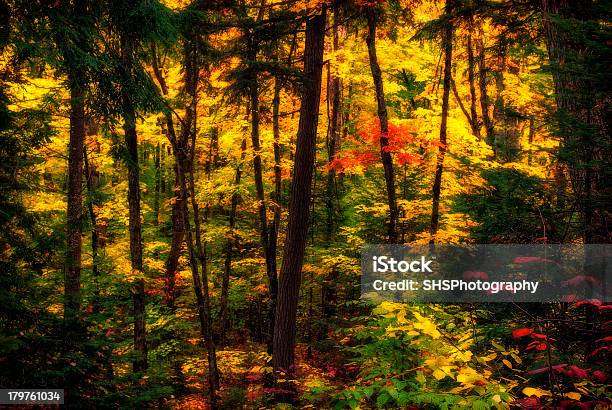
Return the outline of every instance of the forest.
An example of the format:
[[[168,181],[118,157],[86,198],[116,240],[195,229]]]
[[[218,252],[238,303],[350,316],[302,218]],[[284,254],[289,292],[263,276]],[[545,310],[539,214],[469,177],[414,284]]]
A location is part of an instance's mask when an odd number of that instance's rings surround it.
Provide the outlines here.
[[[79,409],[393,409],[611,409],[612,301],[609,291],[599,298],[523,303],[428,303],[364,300],[361,293],[361,257],[366,244],[437,245],[604,245],[612,243],[611,3],[603,0],[0,0],[0,389],[64,389],[64,407]],[[595,280],[586,274],[572,278],[573,284]],[[37,408],[58,408],[58,404],[39,404]],[[599,267],[610,278],[611,265]]]

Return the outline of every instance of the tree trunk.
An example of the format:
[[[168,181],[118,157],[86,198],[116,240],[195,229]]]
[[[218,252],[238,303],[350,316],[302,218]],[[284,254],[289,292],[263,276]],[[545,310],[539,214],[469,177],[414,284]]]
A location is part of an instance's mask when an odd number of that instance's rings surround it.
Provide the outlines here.
[[[84,167],[84,172],[88,194],[87,207],[91,224],[91,238],[92,260],[92,273],[94,284],[94,296],[92,304],[94,314],[100,312],[100,291],[99,280],[98,257],[98,251],[99,245],[97,223],[96,216],[93,205],[93,197],[95,193],[94,171],[90,165],[88,159],[87,147],[84,145],[83,149]]]
[[[246,139],[243,138],[241,145],[241,153],[240,162],[236,168],[234,186],[235,184],[235,190],[232,195],[229,219],[229,232],[225,248],[226,258],[225,256],[224,269],[222,279],[220,305],[220,326],[221,324],[220,341],[222,344],[226,344],[226,337],[229,326],[229,313],[228,304],[229,284],[234,243],[236,242],[234,228],[235,230],[236,213],[239,197],[238,189],[240,185],[242,172],[242,165],[246,156]]]
[[[136,127],[136,114],[130,90],[124,84],[122,92],[122,106],[124,138],[127,150],[128,188],[129,222],[130,254],[132,273],[140,276],[144,274],[143,259],[142,230],[141,226],[138,145]],[[132,290],[133,296],[134,320],[134,347],[136,354],[133,364],[134,372],[144,371],[148,368],[145,321],[145,305],[144,280],[140,277]],[[131,41],[122,36],[121,41],[122,64],[127,78],[131,78],[132,73],[134,47]]]
[[[155,181],[154,190],[153,213],[153,222],[154,226],[158,226],[159,224],[160,200],[161,188],[161,155],[162,151],[161,148],[161,144],[158,142],[154,152]]]
[[[588,62],[604,59],[607,55],[603,52],[606,48],[603,38],[595,28],[598,24],[591,20],[594,12],[594,5],[588,1],[569,2],[561,0],[541,0],[542,21],[548,54],[552,69],[557,109],[558,133],[561,137],[561,149],[565,151],[563,161],[568,167],[571,184],[582,219],[582,237],[585,243],[611,243],[612,237],[609,228],[610,178],[606,176],[604,167],[612,161],[610,134],[609,105],[609,98],[605,92],[592,92],[601,88],[606,80],[601,75],[595,75]],[[573,34],[567,30],[568,20],[578,28],[578,34]]]
[[[181,250],[185,235],[185,224],[181,191],[178,174],[178,169],[180,160],[178,151],[185,151],[187,148],[183,142],[184,138],[178,139],[174,125],[172,113],[165,112],[166,135],[174,151],[176,162],[174,166],[174,170],[175,174],[171,215],[172,230],[171,245],[169,253],[165,265],[165,280],[164,297],[166,306],[173,310],[175,309],[176,293],[176,277]],[[156,48],[152,46],[152,66],[155,77],[158,82],[162,96],[166,96],[168,92],[167,84],[159,64]]]
[[[135,113],[129,102],[124,109],[124,130],[128,156],[127,160],[128,174],[129,231],[130,241],[130,258],[132,271],[140,276],[144,273],[140,211],[140,198],[138,152],[137,137],[135,125]],[[134,372],[147,370],[147,354],[145,320],[145,306],[144,281],[141,277],[137,282],[133,290],[134,308],[134,346],[138,356],[133,362]]]
[[[439,219],[439,208],[444,159],[447,148],[447,123],[449,107],[449,98],[451,86],[451,81],[453,30],[453,26],[452,22],[448,22],[445,27],[443,34],[443,44],[445,60],[444,67],[443,87],[442,110],[439,140],[440,144],[436,162],[436,169],[433,187],[432,216],[431,214],[430,233],[431,236],[430,243],[434,243],[438,229]],[[453,6],[453,0],[447,0],[445,7],[445,14],[451,15]]]
[[[470,93],[470,98],[471,128],[474,135],[479,139],[481,138],[480,131],[480,126],[477,111],[477,98],[475,86],[475,59],[472,41],[473,24],[470,18],[468,37],[467,38],[468,66],[468,78]]]
[[[81,234],[83,210],[82,197],[83,153],[86,130],[85,115],[85,97],[83,81],[83,73],[77,72],[69,79],[70,89],[70,125],[68,169],[67,218],[67,238],[66,267],[64,285],[64,318],[67,323],[76,321],[80,312],[81,302],[80,279],[81,272],[82,240]]]
[[[338,195],[336,187],[336,175],[335,171],[331,166],[336,157],[340,142],[341,101],[342,87],[342,79],[335,74],[331,74],[331,67],[328,73],[328,105],[331,100],[331,115],[329,119],[329,138],[327,146],[328,162],[328,170],[325,200],[327,213],[326,242],[327,246],[332,246],[337,227],[338,211],[336,204],[338,203]],[[336,310],[332,306],[335,302],[337,270],[333,267],[321,285],[321,314],[322,318],[321,329],[321,336],[325,338],[328,332],[328,322]],[[339,50],[339,13],[337,2],[334,2],[333,10],[334,14],[333,21],[333,49],[335,52]]]
[[[274,331],[273,365],[276,372],[292,373],[294,369],[294,354],[297,308],[309,218],[310,197],[312,181],[320,99],[326,16],[324,5],[321,14],[313,17],[306,24],[304,56],[304,66],[305,84],[302,96],[296,145],[294,169],[290,199],[287,232],[279,281],[279,290],[276,311],[276,319]]]
[[[340,136],[341,97],[342,85],[341,78],[335,74],[331,74],[331,69],[328,65],[328,105],[331,101],[331,115],[329,119],[329,137],[327,145],[328,163],[328,171],[325,197],[327,214],[326,243],[331,243],[335,232],[336,218],[336,209],[335,205],[336,193],[336,176],[335,171],[331,166],[336,157],[339,144]],[[333,35],[333,49],[336,53],[339,48],[339,37],[338,28],[339,24],[338,7],[334,2]]]
[[[384,170],[389,211],[388,243],[397,243],[398,237],[397,231],[398,217],[398,211],[395,188],[395,180],[392,155],[388,150],[388,115],[386,105],[381,71],[378,63],[376,49],[376,38],[377,20],[376,11],[372,8],[368,8],[367,12],[368,26],[368,33],[366,40],[369,56],[370,67],[375,88],[378,111],[378,115],[380,123],[380,152]]]
[[[216,349],[214,344],[211,317],[211,306],[208,286],[207,263],[205,251],[201,236],[199,209],[195,196],[194,170],[197,128],[197,95],[199,79],[199,68],[197,46],[197,36],[187,46],[185,54],[185,92],[192,98],[191,105],[186,107],[186,117],[182,134],[185,141],[191,136],[191,145],[184,153],[183,161],[178,163],[186,165],[180,167],[180,180],[182,195],[184,202],[184,216],[191,264],[202,334],[207,350],[210,401],[212,408],[216,408],[216,391],[219,386],[219,379],[216,358]],[[190,195],[194,218],[196,247],[194,250],[189,225],[189,214],[186,199]],[[196,252],[201,264],[202,272],[202,279],[200,280],[196,262]]]
[[[278,287],[278,283],[276,267],[276,252],[272,253],[270,240],[272,236],[268,226],[263,179],[263,174],[261,156],[261,150],[259,138],[259,99],[257,79],[256,73],[254,74],[250,91],[251,134],[252,143],[254,154],[253,160],[254,174],[258,204],[260,239],[264,255],[268,280],[270,303],[268,311],[269,327],[267,342],[268,348],[268,352],[272,353],[273,345],[272,343]],[[251,61],[255,61],[256,53],[252,50]]]
[[[494,125],[489,112],[489,98],[487,90],[487,76],[486,57],[484,45],[484,35],[482,27],[478,27],[479,32],[477,44],[478,50],[478,56],[477,61],[479,76],[479,80],[480,102],[482,119],[485,129],[486,141],[489,145],[494,146]]]

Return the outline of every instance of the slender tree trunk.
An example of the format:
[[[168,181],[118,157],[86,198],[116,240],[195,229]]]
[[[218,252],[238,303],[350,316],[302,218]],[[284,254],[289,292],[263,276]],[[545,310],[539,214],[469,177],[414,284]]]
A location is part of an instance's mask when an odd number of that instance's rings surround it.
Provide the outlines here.
[[[155,180],[154,192],[153,211],[154,216],[153,221],[154,226],[158,226],[159,224],[160,201],[161,189],[161,155],[162,151],[161,149],[161,145],[158,141],[154,154]]]
[[[472,124],[472,117],[465,107],[465,106],[458,92],[456,85],[456,83],[452,77],[451,78],[451,89],[456,100],[461,110],[469,123]],[[473,134],[476,135],[474,129],[472,129]]]
[[[140,198],[138,152],[137,137],[135,125],[135,113],[131,107],[125,107],[124,127],[125,139],[128,155],[127,161],[128,165],[128,190],[130,249],[131,269],[140,276],[144,271],[143,262],[142,235],[140,213]],[[133,362],[134,372],[147,370],[147,354],[145,320],[145,306],[144,281],[141,277],[136,283],[133,290],[134,312],[134,345],[138,356]]]
[[[92,304],[94,313],[99,313],[100,309],[100,289],[99,280],[98,257],[98,251],[99,245],[97,223],[96,216],[93,205],[93,197],[95,194],[94,171],[90,165],[88,158],[87,148],[84,144],[83,150],[84,166],[84,173],[89,197],[87,201],[87,209],[89,214],[91,225],[91,237],[92,259],[92,273],[94,284],[94,296]]]
[[[67,218],[67,240],[66,267],[64,285],[64,318],[67,323],[77,321],[81,305],[80,278],[81,273],[82,239],[81,235],[83,211],[82,196],[83,162],[83,153],[86,130],[85,113],[85,97],[83,81],[84,73],[76,72],[69,78],[70,90],[70,125],[68,169]]]
[[[124,84],[122,92],[122,106],[124,138],[127,150],[128,188],[129,222],[130,252],[131,267],[133,272],[138,275],[144,275],[142,235],[140,208],[140,188],[138,146],[136,127],[136,116],[133,99],[128,88]],[[141,276],[136,282],[132,291],[134,314],[134,347],[136,354],[133,364],[134,372],[144,371],[148,368],[145,320],[145,305],[144,280]],[[134,46],[130,40],[122,36],[121,41],[122,64],[128,78],[132,76]]]
[[[216,354],[212,355],[213,360],[210,360],[209,340],[212,341],[209,310],[207,309],[202,287],[202,281],[199,274],[197,260],[196,249],[194,249],[194,242],[189,220],[190,220],[187,198],[189,194],[186,178],[186,170],[189,166],[185,151],[178,151],[177,158],[178,170],[177,175],[179,182],[181,197],[181,207],[185,224],[186,240],[188,250],[190,266],[192,273],[193,286],[196,299],[197,309],[202,339],[207,346],[209,371],[209,395],[212,408],[216,408],[216,391],[218,383],[218,374],[216,370]]]
[[[235,233],[236,212],[239,199],[239,195],[238,190],[240,185],[242,172],[242,165],[246,156],[246,149],[247,143],[244,137],[241,144],[241,153],[240,162],[236,168],[234,185],[236,190],[232,193],[229,220],[229,232],[225,248],[226,258],[225,256],[224,269],[222,279],[220,305],[220,319],[221,325],[220,342],[226,345],[226,337],[229,326],[229,317],[228,300],[230,276],[234,243],[236,242]]]
[[[188,46],[185,55],[185,87],[187,94],[192,97],[191,105],[186,107],[186,118],[183,133],[186,139],[191,135],[191,142],[190,147],[185,154],[185,167],[181,169],[182,177],[181,188],[184,200],[190,195],[193,214],[195,232],[196,248],[193,248],[189,226],[189,215],[187,203],[184,204],[185,219],[190,245],[190,250],[193,276],[203,337],[207,350],[210,401],[212,409],[216,407],[216,391],[219,386],[219,380],[216,357],[216,350],[213,337],[211,307],[208,284],[207,261],[204,244],[201,238],[201,231],[199,211],[199,206],[196,200],[194,176],[196,142],[197,130],[197,97],[199,78],[199,68],[197,46],[198,37],[195,37]],[[196,253],[197,257],[200,261],[202,272],[202,279],[200,279],[195,261]]]
[[[340,134],[342,80],[335,73],[331,75],[331,68],[328,75],[328,105],[331,101],[331,114],[329,120],[329,138],[327,146],[328,162],[328,170],[325,199],[327,214],[326,239],[326,244],[331,247],[336,231],[338,211],[337,209],[338,197],[336,186],[336,175],[335,171],[331,166],[336,157],[339,146]],[[335,311],[332,305],[335,303],[337,270],[334,266],[327,275],[321,286],[321,314],[322,318],[321,331],[321,336],[325,338],[328,332],[328,321],[333,315]],[[333,10],[334,14],[333,21],[333,50],[338,51],[340,47],[339,44],[339,12],[337,2],[334,2]]]
[[[276,267],[276,252],[272,253],[270,246],[271,233],[269,232],[263,180],[263,169],[261,158],[261,150],[259,138],[259,94],[256,74],[252,80],[250,93],[251,133],[251,138],[254,154],[253,160],[254,174],[258,204],[260,239],[266,264],[266,271],[268,279],[270,302],[268,317],[270,326],[267,340],[268,348],[268,352],[272,353],[272,343],[278,287],[278,283]],[[256,55],[252,50],[251,61],[255,61]]]
[[[176,162],[173,169],[175,173],[171,217],[172,226],[171,247],[165,265],[165,282],[164,297],[166,305],[173,310],[175,309],[176,293],[176,278],[181,250],[185,235],[185,224],[183,208],[183,202],[178,174],[179,170],[179,151],[186,151],[187,148],[183,142],[184,138],[177,139],[172,113],[165,112],[165,121],[167,137],[174,151]],[[152,66],[155,77],[159,85],[162,96],[167,96],[168,92],[167,84],[159,64],[159,58],[155,47],[153,45],[152,50]]]
[[[336,192],[335,187],[335,170],[330,166],[336,157],[340,136],[341,96],[342,86],[341,78],[335,74],[331,74],[331,67],[328,73],[328,105],[331,101],[331,115],[329,119],[329,137],[327,145],[328,163],[329,170],[328,170],[325,199],[326,203],[327,217],[326,242],[331,244],[335,231],[336,214],[335,203]],[[333,49],[335,52],[339,50],[339,39],[338,28],[339,24],[338,7],[334,2],[333,37]]]
[[[534,118],[530,116],[529,120],[528,141],[528,148],[529,146],[528,155],[528,165],[532,166],[532,162],[533,152],[532,153],[533,146],[533,138],[535,134],[535,129]]]
[[[213,338],[211,308],[208,280],[206,245],[202,240],[199,210],[199,205],[196,200],[194,176],[196,139],[197,130],[196,125],[196,120],[197,116],[195,111],[196,103],[195,93],[197,92],[197,87],[194,87],[193,92],[194,101],[193,106],[194,111],[193,116],[193,129],[191,133],[192,139],[190,151],[191,156],[187,173],[189,194],[193,211],[194,226],[195,230],[196,247],[201,266],[202,276],[201,286],[202,290],[204,308],[203,312],[205,327],[205,343],[207,348],[207,352],[210,384],[211,392],[216,391],[219,387],[219,382],[216,358],[216,349]],[[198,82],[196,73],[196,83]],[[211,393],[211,398],[215,395]]]
[[[480,126],[477,111],[477,98],[475,86],[475,65],[476,65],[472,41],[473,25],[472,21],[470,19],[467,41],[468,63],[468,78],[470,93],[470,102],[471,124],[471,128],[474,135],[479,139],[481,138],[480,131]]]
[[[281,153],[280,134],[279,117],[281,84],[277,77],[275,80],[273,103],[273,131],[274,143],[273,147],[274,151],[274,184],[275,188],[273,196],[274,206],[274,214],[271,228],[270,229],[270,250],[273,255],[276,255],[276,251],[279,225],[280,225],[281,209],[282,178],[281,161]]]
[[[294,369],[294,354],[297,308],[309,218],[310,197],[312,181],[320,99],[326,16],[324,5],[321,14],[315,16],[306,23],[304,62],[305,85],[302,96],[296,145],[294,169],[290,199],[287,232],[279,281],[279,289],[274,332],[273,365],[276,372],[292,373]]]
[[[182,210],[183,205],[178,178],[178,156],[174,167],[175,173],[174,195],[173,199],[171,212],[172,232],[170,250],[165,265],[165,301],[167,306],[171,309],[175,309],[176,291],[176,278],[181,250],[185,235],[185,227],[184,214]]]
[[[377,60],[376,43],[377,18],[376,11],[372,8],[368,8],[367,12],[368,26],[368,33],[366,41],[368,48],[370,67],[375,88],[381,136],[380,139],[380,153],[385,175],[389,213],[388,239],[389,243],[397,243],[398,237],[397,229],[398,219],[398,211],[395,188],[395,180],[392,155],[388,150],[388,116],[385,99],[381,70]]]
[[[440,141],[439,151],[437,156],[435,177],[434,179],[433,190],[432,212],[430,226],[430,234],[431,236],[430,243],[434,243],[438,229],[439,219],[439,208],[444,159],[447,148],[447,123],[449,107],[449,98],[452,80],[451,76],[452,60],[453,24],[448,21],[443,33],[443,44],[445,61],[444,66],[442,110],[439,141]],[[446,0],[445,12],[448,16],[452,13],[453,5],[453,0]]]
[[[480,102],[482,118],[485,129],[486,140],[488,144],[494,147],[494,139],[495,135],[493,122],[490,116],[489,109],[489,98],[487,88],[487,78],[488,70],[486,66],[486,57],[484,45],[484,35],[482,27],[478,27],[478,32],[479,31],[477,44],[478,52],[477,64],[478,66],[479,79]]]

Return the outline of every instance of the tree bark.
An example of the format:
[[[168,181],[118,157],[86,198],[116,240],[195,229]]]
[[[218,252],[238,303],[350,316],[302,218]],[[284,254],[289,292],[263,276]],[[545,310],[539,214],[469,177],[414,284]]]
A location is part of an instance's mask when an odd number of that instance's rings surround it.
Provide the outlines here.
[[[386,188],[389,211],[388,240],[389,243],[397,243],[398,237],[397,229],[398,219],[398,211],[395,188],[395,180],[392,155],[388,150],[388,114],[386,106],[381,70],[377,60],[376,43],[377,18],[376,11],[372,8],[368,8],[367,12],[368,28],[368,33],[366,40],[369,56],[370,67],[375,88],[381,136],[380,137],[380,153],[385,175]]]
[[[331,111],[329,121],[329,137],[327,145],[328,163],[328,170],[325,200],[327,215],[326,238],[326,245],[332,247],[338,223],[338,193],[336,187],[336,173],[332,166],[337,154],[340,144],[340,133],[342,82],[340,77],[331,73],[331,69],[328,64],[328,108],[331,101]],[[320,335],[325,338],[328,332],[328,322],[335,312],[333,305],[335,304],[337,270],[333,267],[321,285],[321,313],[322,319]],[[337,2],[333,4],[333,49],[336,53],[339,49],[339,11]]]
[[[131,92],[125,83],[122,87],[122,108],[124,137],[127,150],[128,188],[129,222],[130,254],[132,272],[139,276],[144,274],[142,235],[140,208],[140,188],[138,148],[136,125],[136,115]],[[136,356],[133,362],[133,372],[145,371],[148,367],[145,320],[145,307],[144,280],[141,276],[136,282],[132,290],[134,314],[134,348],[136,352]],[[134,45],[132,41],[122,36],[121,41],[121,49],[123,68],[126,74],[124,81],[130,81],[133,74]]]
[[[161,144],[158,142],[154,152],[155,181],[154,190],[153,213],[153,222],[154,226],[158,226],[159,224],[160,200],[161,190],[161,152],[162,154]]]
[[[178,139],[173,120],[172,113],[166,111],[164,114],[166,129],[166,135],[171,144],[170,145],[174,151],[175,157],[174,173],[175,173],[171,216],[172,230],[170,250],[165,265],[165,277],[164,298],[167,307],[173,310],[175,309],[176,293],[176,276],[178,268],[178,264],[185,236],[185,224],[181,191],[178,174],[180,157],[179,152],[186,152],[187,148],[184,142],[184,138]],[[166,81],[162,71],[159,65],[159,59],[156,48],[152,46],[152,64],[154,75],[160,87],[161,95],[165,97],[168,93],[168,89]]]
[[[276,311],[276,319],[274,332],[273,365],[276,373],[283,372],[292,373],[294,369],[294,354],[297,308],[309,218],[310,197],[313,173],[320,100],[326,16],[324,5],[321,14],[315,16],[306,23],[304,58],[304,72],[305,84],[301,100],[300,115],[296,144],[294,169],[290,199],[287,232],[279,281],[279,290]]]
[[[439,220],[439,208],[444,159],[447,148],[447,123],[449,107],[449,98],[452,79],[451,74],[452,62],[453,24],[449,21],[446,25],[443,34],[443,44],[445,60],[444,67],[443,87],[442,108],[440,131],[439,140],[440,144],[436,162],[436,169],[432,193],[433,198],[432,203],[432,212],[430,226],[431,243],[433,244],[438,230]],[[451,15],[453,7],[453,0],[447,0],[445,7],[445,14]]]
[[[220,326],[221,324],[220,341],[222,344],[226,344],[226,337],[229,326],[229,316],[228,301],[231,266],[233,254],[233,248],[236,241],[235,234],[235,227],[237,206],[240,198],[238,191],[240,185],[242,173],[242,165],[246,156],[246,139],[243,138],[241,145],[241,153],[240,162],[236,168],[234,185],[236,190],[232,193],[229,218],[229,231],[227,241],[225,247],[225,254],[224,268],[222,278],[220,305]]]
[[[603,42],[596,44],[582,38],[587,36],[595,42],[603,41],[597,32],[590,33],[598,23],[591,21],[594,10],[592,2],[586,1],[569,2],[562,0],[540,0],[540,7],[547,49],[553,75],[558,122],[558,132],[562,139],[561,149],[566,151],[562,162],[567,166],[572,186],[582,221],[581,235],[585,243],[611,243],[612,237],[609,227],[611,215],[608,205],[610,201],[610,179],[603,168],[612,162],[610,134],[609,106],[611,101],[604,91],[600,90],[603,81],[600,76],[594,75],[585,64],[598,58],[601,52],[606,46]],[[572,36],[567,27],[568,21],[586,31]],[[558,172],[561,177],[563,172],[560,168]]]
[[[272,341],[275,317],[276,304],[278,289],[278,284],[276,264],[276,251],[272,252],[271,243],[272,234],[268,227],[263,178],[263,167],[261,159],[261,150],[259,138],[259,95],[257,75],[253,74],[252,83],[250,90],[251,137],[254,154],[253,158],[254,178],[258,203],[259,223],[260,239],[266,265],[266,273],[268,278],[268,282],[270,301],[268,312],[269,330],[267,339],[268,353],[272,353],[273,345]],[[250,58],[254,62],[256,58],[256,52],[254,46],[252,46]]]
[[[99,240],[96,215],[94,211],[93,202],[93,197],[95,193],[94,171],[90,165],[88,158],[87,148],[84,144],[83,150],[84,166],[84,173],[86,180],[86,185],[89,197],[87,201],[87,209],[89,214],[91,225],[91,238],[92,260],[92,275],[94,283],[94,296],[92,304],[94,314],[100,312],[100,291],[99,280],[98,257]]]
[[[489,145],[494,146],[494,140],[495,134],[494,129],[494,125],[489,112],[489,98],[487,88],[487,78],[488,70],[486,66],[486,57],[484,45],[484,35],[482,27],[478,27],[478,32],[479,30],[477,43],[478,53],[477,63],[478,67],[478,82],[480,94],[480,99],[481,113],[485,131],[486,140]]]
[[[82,242],[81,234],[83,213],[82,194],[83,162],[83,153],[86,130],[85,111],[84,73],[77,71],[69,77],[70,99],[70,124],[68,170],[67,219],[67,239],[66,268],[64,282],[64,318],[67,323],[76,321],[80,312],[81,304],[80,278],[81,274]]]
[[[331,114],[329,120],[329,138],[327,143],[328,165],[328,170],[325,201],[326,201],[327,218],[326,235],[327,235],[326,242],[331,243],[335,232],[336,218],[336,209],[335,205],[336,193],[336,175],[335,171],[331,166],[336,157],[340,138],[341,100],[342,83],[341,78],[336,75],[331,73],[331,69],[328,65],[328,105],[331,101]],[[334,15],[333,20],[333,49],[335,53],[339,48],[339,35],[338,31],[339,21],[337,1],[335,2],[333,8]]]
[[[475,86],[475,65],[476,65],[472,41],[473,24],[470,18],[469,29],[467,40],[468,64],[468,78],[470,93],[470,103],[471,123],[470,123],[473,134],[479,139],[481,138],[480,131],[480,126],[477,111],[477,98]]]

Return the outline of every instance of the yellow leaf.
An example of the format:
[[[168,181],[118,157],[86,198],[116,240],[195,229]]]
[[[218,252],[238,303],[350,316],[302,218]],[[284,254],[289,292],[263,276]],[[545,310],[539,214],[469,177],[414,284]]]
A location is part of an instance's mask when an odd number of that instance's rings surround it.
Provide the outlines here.
[[[444,372],[440,369],[436,369],[435,371],[434,369],[433,376],[437,379],[435,380],[440,380],[446,377],[447,376],[445,372]]]
[[[581,396],[581,394],[577,392],[570,392],[565,394],[565,397],[567,397],[573,400],[580,400]]]
[[[521,391],[527,396],[535,396],[539,398],[539,397],[546,396],[551,396],[551,394],[549,391],[537,388],[530,387],[526,387]]]
[[[512,364],[509,360],[505,359],[503,359],[502,362],[504,365],[511,369],[513,368],[512,365]]]

